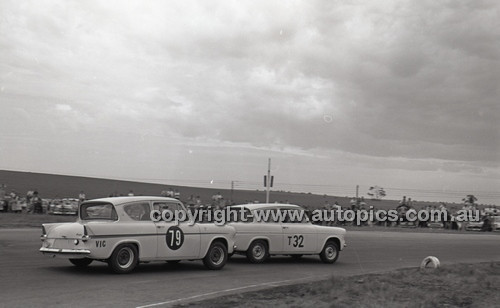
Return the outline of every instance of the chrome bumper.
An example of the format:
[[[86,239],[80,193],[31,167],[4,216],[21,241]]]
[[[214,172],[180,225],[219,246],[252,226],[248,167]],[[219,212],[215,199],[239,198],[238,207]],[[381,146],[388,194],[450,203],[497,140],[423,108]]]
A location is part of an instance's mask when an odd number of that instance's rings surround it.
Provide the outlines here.
[[[39,251],[43,253],[56,254],[64,254],[83,255],[87,255],[91,253],[90,250],[84,249],[65,249],[49,248],[41,247]]]

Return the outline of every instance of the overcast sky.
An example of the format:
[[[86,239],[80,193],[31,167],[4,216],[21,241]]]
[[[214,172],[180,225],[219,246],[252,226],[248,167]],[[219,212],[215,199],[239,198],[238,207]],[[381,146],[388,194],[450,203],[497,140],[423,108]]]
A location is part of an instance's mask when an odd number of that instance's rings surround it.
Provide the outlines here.
[[[500,4],[496,1],[125,1],[16,1],[0,0],[0,168],[4,169],[230,188],[231,180],[237,181],[237,188],[262,189],[262,176],[267,172],[267,159],[271,157],[276,189],[304,191],[353,196],[357,183],[363,195],[372,184],[384,187],[392,200],[405,195],[418,200],[442,200],[459,202],[466,194],[473,193],[483,202],[500,204],[499,106],[500,64]]]

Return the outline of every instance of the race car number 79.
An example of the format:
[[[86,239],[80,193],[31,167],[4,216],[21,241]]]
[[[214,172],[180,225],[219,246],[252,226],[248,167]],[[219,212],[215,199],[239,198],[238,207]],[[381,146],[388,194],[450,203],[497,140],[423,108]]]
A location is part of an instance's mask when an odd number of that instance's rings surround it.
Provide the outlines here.
[[[184,239],[184,235],[182,231],[179,227],[173,226],[174,227],[170,227],[167,231],[166,238],[166,243],[169,248],[173,250],[177,250],[178,249],[182,246]]]

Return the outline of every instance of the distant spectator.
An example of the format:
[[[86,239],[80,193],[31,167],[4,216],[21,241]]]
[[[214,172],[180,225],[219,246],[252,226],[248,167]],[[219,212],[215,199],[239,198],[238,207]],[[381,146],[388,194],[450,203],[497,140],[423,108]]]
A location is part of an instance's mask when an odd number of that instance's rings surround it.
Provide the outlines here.
[[[406,196],[403,196],[403,199],[400,201],[399,206],[407,206],[407,203]]]
[[[7,186],[5,184],[1,184],[0,187],[0,200],[4,200],[5,199],[6,191]]]
[[[128,196],[134,196],[133,190],[129,190]]]
[[[486,232],[491,232],[492,230],[492,225],[490,216],[487,214],[483,216],[483,224],[481,228],[481,231]]]
[[[364,197],[361,197],[360,201],[359,202],[359,208],[361,209],[365,209],[367,205],[367,203],[365,201]]]
[[[79,197],[79,203],[81,203],[85,201],[86,200],[86,196],[83,190],[81,191],[80,191],[79,195],[78,199]]]
[[[31,204],[31,200],[33,196],[34,192],[31,190],[27,192],[26,197],[26,202],[29,204]]]
[[[5,184],[1,184],[0,187],[0,206],[2,211],[7,212],[8,210],[8,201],[6,198],[6,186]]]
[[[180,198],[180,193],[176,188],[173,195],[174,198],[179,200]]]
[[[32,205],[33,203],[33,212],[37,214],[41,214],[43,213],[42,200],[38,195],[38,191],[34,191],[33,193],[33,197],[31,199]]]
[[[357,201],[356,198],[352,198],[350,201],[351,208],[352,210],[356,210],[357,205]]]

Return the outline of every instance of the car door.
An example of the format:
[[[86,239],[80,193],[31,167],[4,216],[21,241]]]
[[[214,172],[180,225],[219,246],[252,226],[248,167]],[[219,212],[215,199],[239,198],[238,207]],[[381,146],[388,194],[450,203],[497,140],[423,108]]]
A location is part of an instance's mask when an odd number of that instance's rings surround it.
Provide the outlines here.
[[[316,251],[317,243],[317,237],[315,228],[308,220],[304,211],[297,209],[285,209],[285,219],[280,223],[283,231],[283,251],[289,253],[313,253]]]
[[[136,239],[140,242],[141,249],[140,250],[140,256],[141,260],[146,260],[155,259],[157,252],[157,236],[155,236],[156,230],[155,225],[150,217],[151,207],[150,203],[147,201],[140,201],[136,202],[133,202],[123,205],[123,211],[122,215],[126,215],[129,219],[124,219],[116,226],[114,226],[114,233],[120,237],[128,237]]]
[[[195,258],[199,258],[200,248],[200,231],[198,225],[186,219],[180,221],[176,217],[177,214],[185,210],[182,204],[172,201],[162,201],[153,203],[154,210],[159,210],[164,218],[157,222],[155,222],[157,234],[157,259],[172,260],[177,260]]]

